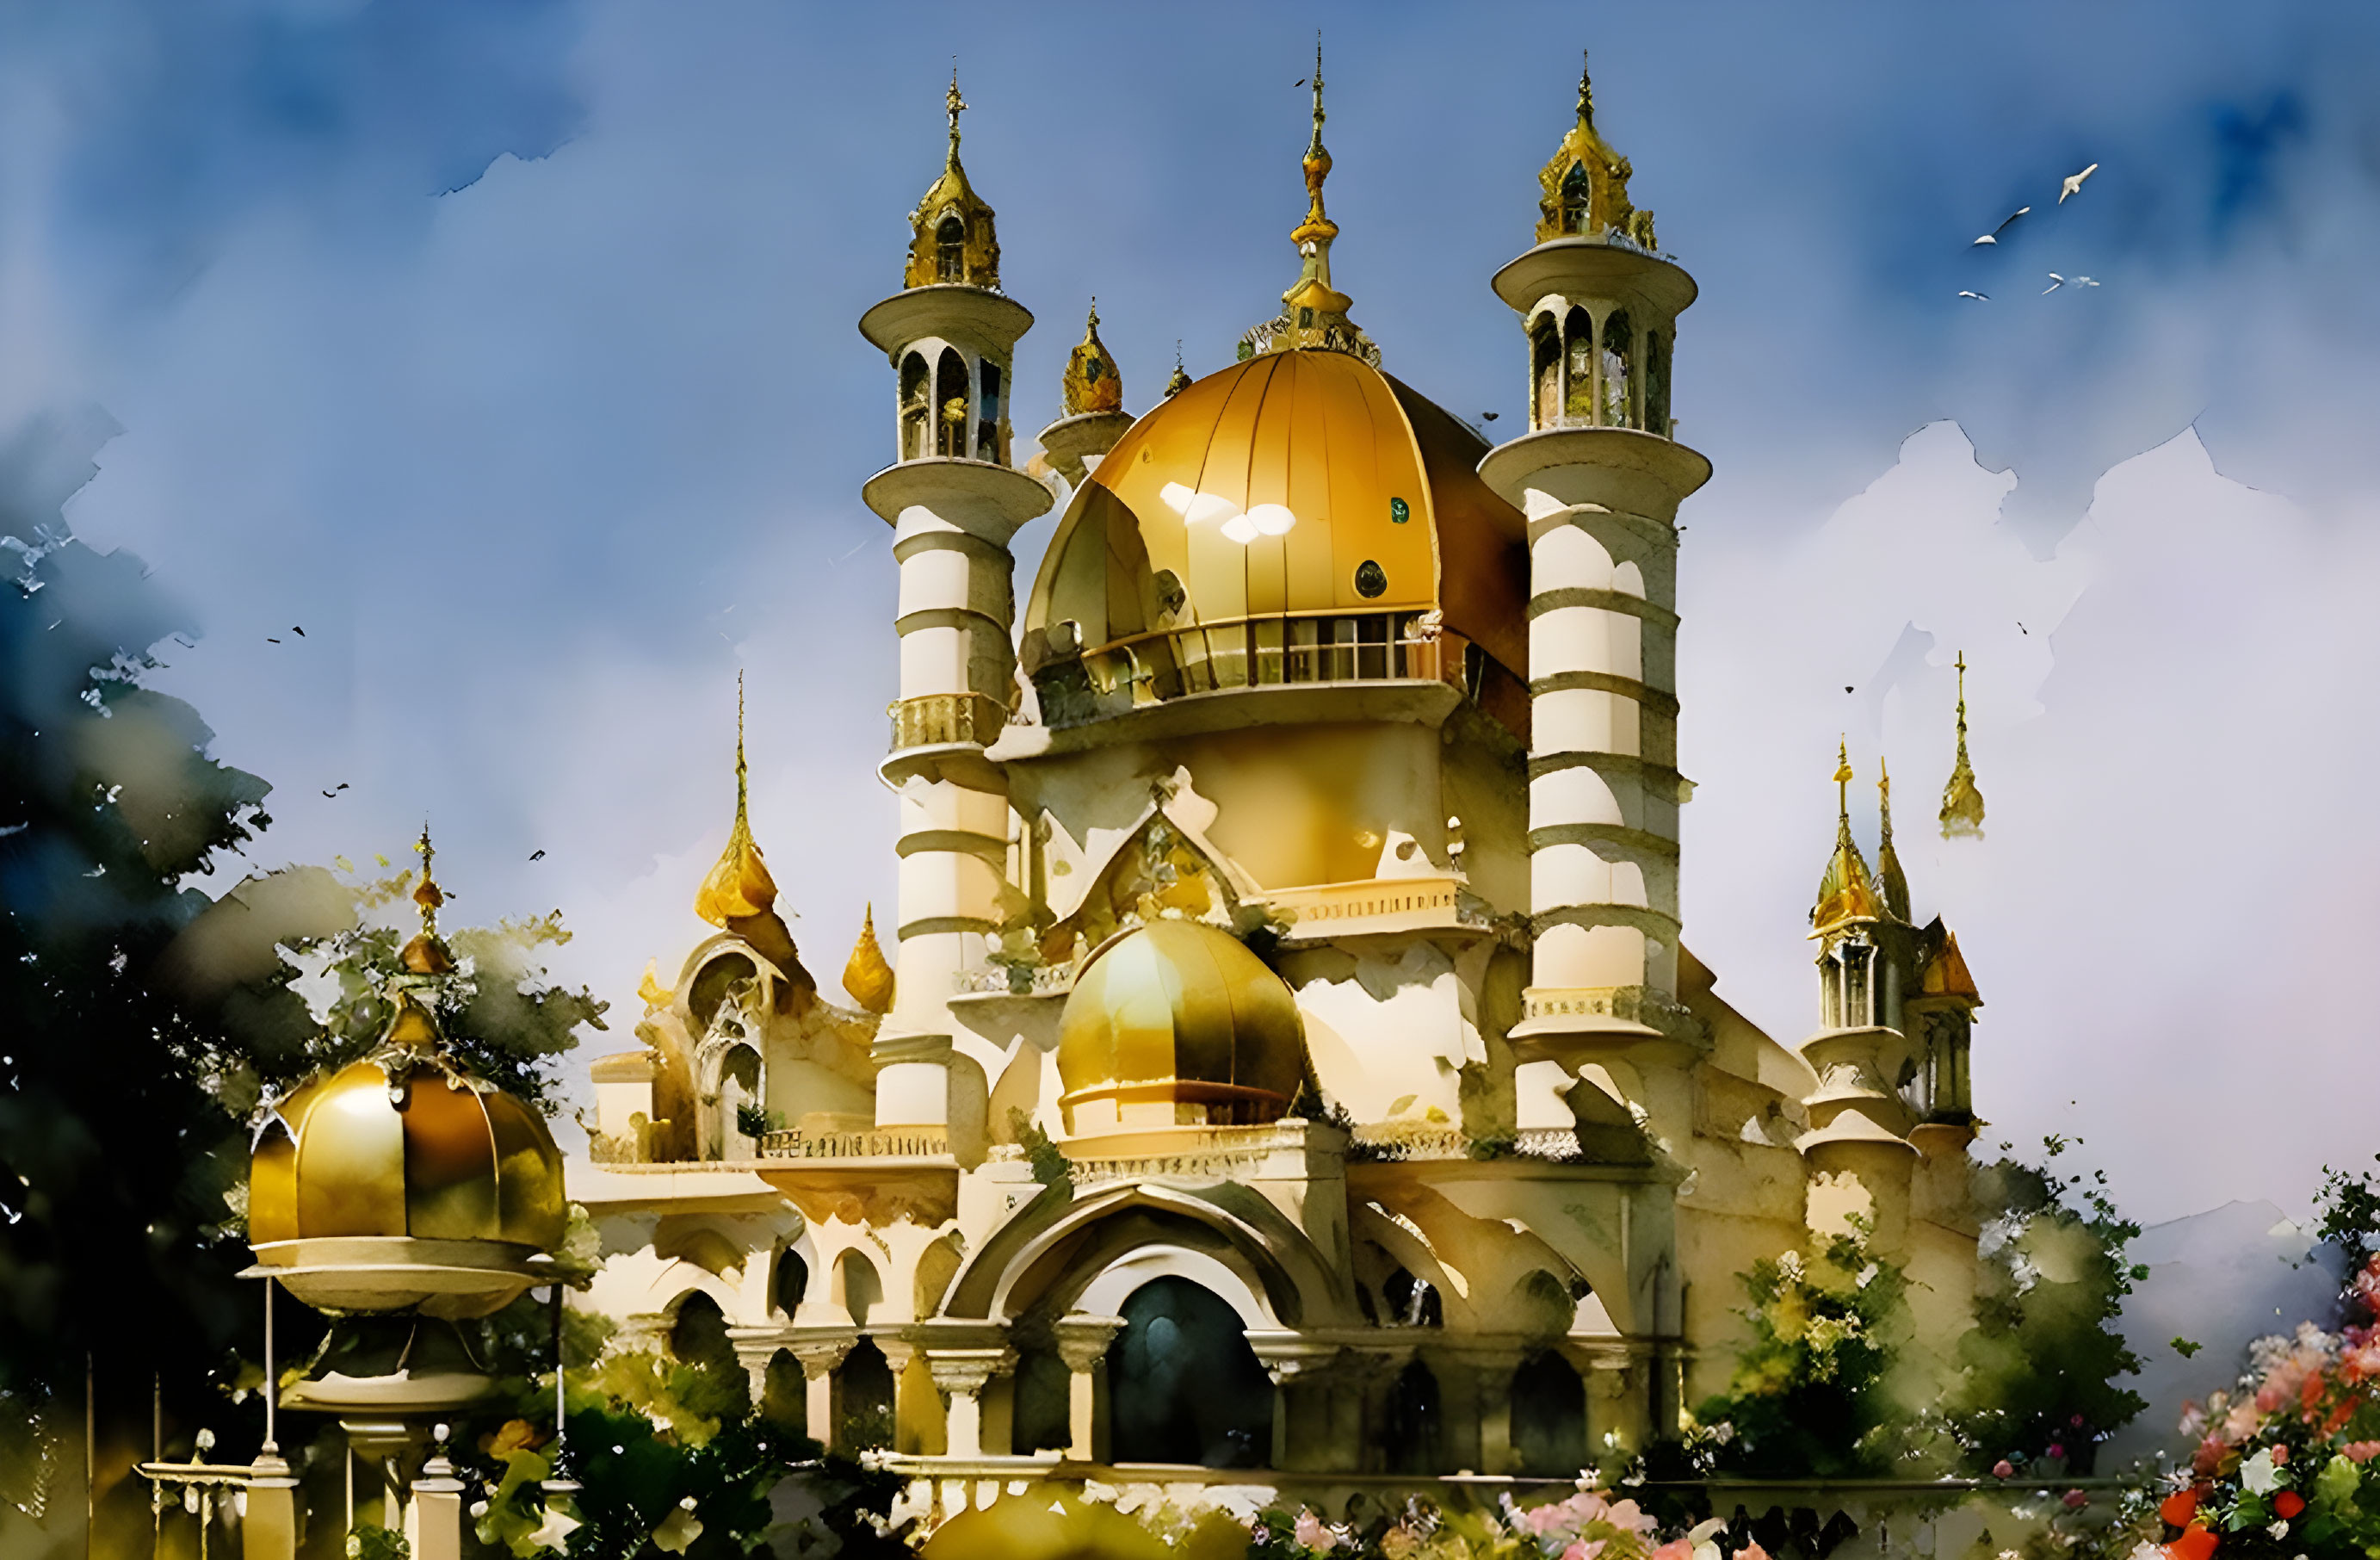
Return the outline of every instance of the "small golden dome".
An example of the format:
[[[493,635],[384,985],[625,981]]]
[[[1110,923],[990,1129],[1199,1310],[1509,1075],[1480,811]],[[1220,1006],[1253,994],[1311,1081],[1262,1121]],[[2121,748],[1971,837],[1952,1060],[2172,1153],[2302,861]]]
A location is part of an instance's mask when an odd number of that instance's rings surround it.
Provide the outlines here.
[[[1920,993],[1925,996],[1948,996],[1961,1000],[1973,1006],[1982,1005],[1978,989],[1959,947],[1955,934],[1944,928],[1940,944],[1926,964],[1920,980]]]
[[[945,104],[949,120],[949,142],[945,168],[912,212],[913,243],[905,270],[905,287],[951,284],[997,290],[999,255],[993,209],[974,193],[959,158],[959,116],[966,106],[960,95],[954,70]]]
[[[1063,408],[1067,417],[1121,410],[1123,403],[1119,368],[1097,333],[1099,318],[1094,299],[1088,314],[1085,337],[1071,352],[1062,384]]]
[[[721,858],[705,877],[695,901],[695,912],[707,922],[724,927],[733,921],[761,916],[772,909],[778,890],[749,829],[747,810],[747,775],[744,742],[744,702],[742,679],[739,673],[736,765],[736,810],[729,839]]]
[[[1524,520],[1475,474],[1486,446],[1452,416],[1360,359],[1342,352],[1301,350],[1258,355],[1195,382],[1140,418],[1076,491],[1048,547],[1024,617],[1026,670],[1170,628],[1224,645],[1233,626],[1263,620],[1257,632],[1274,632],[1288,615],[1441,615],[1444,630],[1475,645],[1515,679],[1526,680],[1528,568]]]
[[[1575,124],[1540,172],[1541,200],[1536,239],[1540,244],[1561,238],[1617,234],[1648,250],[1656,248],[1652,212],[1633,209],[1626,189],[1633,169],[1628,160],[1609,146],[1594,127],[1591,82],[1583,60]]]
[[[1985,809],[1968,754],[1966,706],[1963,690],[1964,664],[1962,651],[1956,660],[1958,676],[1957,745],[1954,767],[1947,785],[1938,816],[1943,837],[1982,837]]]
[[[873,928],[871,904],[864,915],[863,926],[843,973],[844,987],[863,1010],[880,1015],[891,1012],[896,990],[895,973],[885,957]]]
[[[1087,1105],[1107,1104],[1097,1120],[1124,1127],[1187,1122],[1249,1124],[1279,1118],[1304,1078],[1303,1030],[1293,997],[1286,983],[1230,933],[1202,922],[1160,919],[1110,941],[1078,974],[1061,1018],[1059,1068],[1070,1121]],[[1163,1120],[1149,1119],[1135,1107],[1157,1106]]]
[[[1852,836],[1848,817],[1848,785],[1853,775],[1845,746],[1839,746],[1839,768],[1834,777],[1841,795],[1836,847],[1824,872],[1812,915],[1813,926],[1821,931],[1848,920],[1878,919],[1884,904]]]

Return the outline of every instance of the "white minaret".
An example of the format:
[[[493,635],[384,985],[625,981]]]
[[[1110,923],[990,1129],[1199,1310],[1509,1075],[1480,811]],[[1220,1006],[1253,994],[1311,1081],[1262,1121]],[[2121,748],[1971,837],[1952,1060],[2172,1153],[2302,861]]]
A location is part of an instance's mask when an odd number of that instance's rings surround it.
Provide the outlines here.
[[[950,1119],[948,1000],[960,972],[984,962],[987,936],[1001,928],[1010,815],[1004,774],[983,756],[1006,724],[1014,683],[1012,535],[1052,503],[1041,483],[1009,466],[1008,397],[1014,345],[1033,322],[1029,311],[999,291],[993,211],[971,190],[959,159],[961,100],[954,78],[948,98],[949,151],[945,168],[912,214],[914,238],[902,290],[868,310],[859,326],[897,372],[896,461],[864,484],[863,499],[892,527],[899,576],[900,699],[892,708],[891,752],[880,771],[900,797],[897,997],[878,1042],[878,1126],[978,1127]]]
[[[1625,192],[1630,167],[1593,128],[1591,91],[1583,74],[1575,125],[1543,172],[1538,243],[1495,275],[1496,291],[1521,316],[1531,347],[1529,432],[1491,451],[1479,469],[1488,484],[1526,514],[1530,550],[1530,833],[1534,956],[1523,1021],[1511,1033],[1517,1056],[1586,1069],[1662,1143],[1678,1143],[1692,1127],[1685,1077],[1700,1031],[1678,1003],[1679,808],[1688,787],[1676,767],[1675,602],[1678,505],[1709,477],[1709,462],[1671,437],[1670,369],[1675,321],[1697,292],[1686,272],[1655,252],[1651,213],[1633,210]],[[1625,1124],[1616,1110],[1573,1091],[1583,1125]]]

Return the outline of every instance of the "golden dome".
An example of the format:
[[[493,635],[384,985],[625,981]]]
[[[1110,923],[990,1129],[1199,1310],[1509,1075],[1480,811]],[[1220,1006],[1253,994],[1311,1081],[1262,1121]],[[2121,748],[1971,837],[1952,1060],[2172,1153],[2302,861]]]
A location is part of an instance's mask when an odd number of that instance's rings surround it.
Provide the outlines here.
[[[723,927],[733,921],[763,915],[771,909],[778,891],[748,827],[747,769],[744,746],[744,707],[742,680],[739,673],[738,725],[736,769],[737,805],[730,837],[721,858],[703,880],[695,902],[696,913],[706,921]]]
[[[1985,809],[1969,758],[1967,744],[1967,720],[1963,687],[1964,664],[1962,651],[1958,657],[1957,750],[1953,771],[1947,784],[1938,817],[1943,837],[1982,837]]]
[[[1064,1092],[1060,1101],[1072,1121],[1086,1106],[1107,1105],[1096,1119],[1120,1126],[1168,1126],[1185,1121],[1245,1124],[1279,1118],[1305,1076],[1302,1026],[1290,987],[1233,936],[1203,922],[1160,919],[1110,941],[1078,973],[1062,1016],[1058,1066]],[[1134,1107],[1155,1106],[1161,1120]]]
[[[1609,145],[1594,127],[1592,84],[1583,61],[1575,123],[1540,172],[1540,218],[1535,233],[1539,244],[1561,238],[1617,234],[1648,250],[1656,248],[1652,212],[1633,209],[1626,189],[1633,167]]]
[[[1475,643],[1516,679],[1526,679],[1527,556],[1524,519],[1475,475],[1487,445],[1451,416],[1360,358],[1333,350],[1294,350],[1257,356],[1193,383],[1141,418],[1116,444],[1075,495],[1048,548],[1026,613],[1023,659],[1029,673],[1078,651],[1094,652],[1160,630],[1201,640],[1186,653],[1221,658],[1222,628],[1264,620],[1278,645],[1281,620],[1293,615],[1443,615],[1433,624]]]
[[[966,285],[997,291],[999,253],[992,208],[974,193],[959,159],[959,116],[966,106],[960,95],[954,69],[945,104],[949,120],[949,141],[945,168],[912,212],[913,243],[905,269],[905,287],[944,284]]]
[[[844,989],[865,1011],[881,1015],[889,1012],[892,1006],[896,985],[894,971],[886,959],[873,928],[871,904],[864,916],[863,926],[842,976]]]
[[[1119,367],[1097,333],[1099,318],[1094,299],[1088,314],[1085,337],[1072,351],[1062,383],[1062,398],[1065,416],[1120,411],[1123,404]]]
[[[1812,913],[1813,925],[1821,931],[1849,920],[1878,920],[1885,905],[1852,837],[1848,818],[1848,784],[1853,776],[1845,748],[1839,746],[1839,768],[1834,777],[1841,796],[1837,844],[1826,868]]]

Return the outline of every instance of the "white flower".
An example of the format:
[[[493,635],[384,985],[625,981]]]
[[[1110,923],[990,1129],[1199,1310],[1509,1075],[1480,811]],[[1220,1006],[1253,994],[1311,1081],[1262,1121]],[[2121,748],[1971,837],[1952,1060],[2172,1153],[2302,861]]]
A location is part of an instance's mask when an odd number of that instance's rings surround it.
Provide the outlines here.
[[[2240,1473],[2243,1488],[2252,1493],[2261,1494],[2269,1493],[2281,1484],[2282,1477],[2275,1462],[2272,1449],[2268,1447],[2260,1451],[2241,1464]]]

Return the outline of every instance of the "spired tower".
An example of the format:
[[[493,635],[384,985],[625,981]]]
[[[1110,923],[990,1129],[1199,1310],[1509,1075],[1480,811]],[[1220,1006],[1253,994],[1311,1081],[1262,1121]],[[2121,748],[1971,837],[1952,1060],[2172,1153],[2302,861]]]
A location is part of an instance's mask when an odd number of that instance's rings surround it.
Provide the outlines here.
[[[1517,1055],[1558,1061],[1610,1093],[1609,1108],[1572,1092],[1583,1120],[1598,1112],[1617,1127],[1633,1116],[1672,1153],[1692,1127],[1687,1072],[1701,1045],[1701,1028],[1679,1001],[1679,808],[1691,787],[1676,769],[1676,509],[1709,478],[1709,461],[1673,438],[1669,374],[1676,319],[1697,296],[1692,277],[1655,250],[1652,213],[1632,207],[1626,190],[1632,168],[1596,131],[1590,79],[1582,71],[1575,123],[1542,172],[1537,245],[1500,270],[1492,285],[1523,321],[1530,354],[1529,431],[1488,454],[1479,471],[1490,487],[1525,513],[1529,540],[1529,846],[1534,957],[1522,1022],[1511,1032]]]
[[[960,160],[962,100],[954,73],[946,102],[950,128],[946,165],[911,214],[913,235],[902,290],[868,310],[859,327],[896,372],[896,460],[864,484],[863,500],[893,528],[899,575],[900,698],[892,708],[891,750],[880,772],[900,796],[899,995],[876,1043],[878,1126],[941,1127],[950,1123],[950,996],[961,971],[984,962],[987,936],[1002,925],[1010,813],[1005,777],[983,754],[1007,724],[1014,684],[1012,536],[1052,503],[1042,484],[1009,465],[1008,403],[1014,347],[1033,316],[1000,290],[993,209],[973,191]]]

